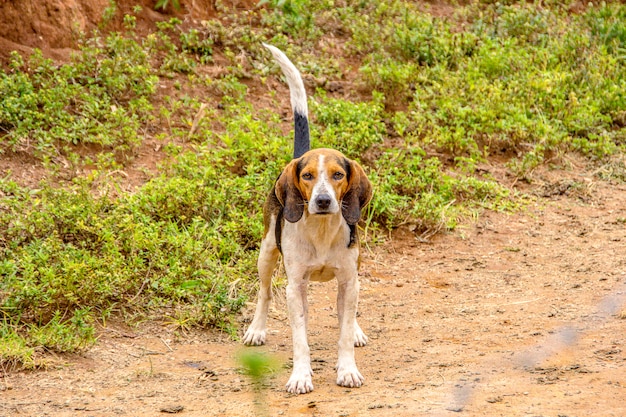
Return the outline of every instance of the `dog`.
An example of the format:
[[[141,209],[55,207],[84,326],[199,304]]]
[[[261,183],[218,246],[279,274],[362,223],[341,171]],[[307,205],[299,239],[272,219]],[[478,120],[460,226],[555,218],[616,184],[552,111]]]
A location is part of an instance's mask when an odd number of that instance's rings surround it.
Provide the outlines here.
[[[260,286],[255,315],[243,338],[245,345],[261,345],[265,343],[268,310],[271,299],[271,277],[281,253],[288,281],[286,298],[293,341],[293,371],[285,387],[289,393],[304,394],[313,390],[310,350],[307,339],[308,312],[307,289],[309,281],[328,281],[336,277],[338,284],[337,307],[340,330],[337,367],[337,385],[345,387],[360,387],[364,380],[355,363],[354,346],[364,346],[369,340],[356,321],[359,287],[358,275],[359,257],[359,244],[357,226],[362,210],[372,198],[372,186],[363,169],[357,162],[332,149],[310,149],[308,113],[306,92],[300,73],[284,53],[274,46],[263,44],[271,53],[280,66],[288,82],[294,119],[294,158],[283,170],[269,194],[264,206],[264,233],[258,259]]]

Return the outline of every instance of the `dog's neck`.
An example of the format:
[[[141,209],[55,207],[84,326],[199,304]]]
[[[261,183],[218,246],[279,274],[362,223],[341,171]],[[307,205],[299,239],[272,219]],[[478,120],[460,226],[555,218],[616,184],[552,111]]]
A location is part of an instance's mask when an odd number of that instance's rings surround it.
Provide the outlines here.
[[[306,236],[310,239],[310,243],[318,250],[323,250],[323,248],[331,248],[341,244],[344,248],[348,245],[349,235],[349,228],[342,216],[341,212],[333,214],[310,214],[305,210],[303,217],[297,224],[299,230],[301,228],[302,236]]]

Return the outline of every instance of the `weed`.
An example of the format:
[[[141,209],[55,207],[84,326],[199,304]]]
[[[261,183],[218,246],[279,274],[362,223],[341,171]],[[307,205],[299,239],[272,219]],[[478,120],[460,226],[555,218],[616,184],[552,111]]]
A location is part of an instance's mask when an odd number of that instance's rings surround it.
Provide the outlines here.
[[[251,380],[255,394],[255,398],[256,414],[260,416],[269,416],[269,405],[264,394],[267,389],[267,378],[275,373],[280,369],[281,365],[278,359],[267,354],[249,350],[239,352],[237,358],[243,372]]]
[[[170,2],[170,0],[158,0],[153,8],[157,9],[161,8],[160,9],[164,10],[169,6]],[[176,10],[180,10],[180,1],[178,0],[171,0],[171,4],[174,9]]]
[[[626,10],[618,5],[609,3],[603,4],[597,9],[591,8],[585,16],[591,29],[591,34],[599,41],[606,46],[609,53],[617,55],[623,61],[625,57],[623,52],[626,52]]]
[[[317,137],[313,145],[335,148],[353,159],[361,155],[375,143],[381,143],[386,130],[383,120],[383,96],[375,93],[372,102],[357,103],[339,99],[328,98],[321,90],[313,104],[313,109],[316,119],[313,127],[320,130],[315,132]]]
[[[605,162],[603,161],[600,167],[596,169],[595,174],[600,178],[607,181],[613,181],[619,183],[626,183],[626,162],[623,157],[621,159],[615,158],[609,160]]]
[[[212,50],[213,40],[209,37],[202,37],[201,32],[196,29],[191,29],[189,32],[180,34],[182,49],[184,51],[195,54],[200,56],[200,62],[204,64],[212,62],[213,48]]]
[[[376,163],[375,170],[370,176],[377,191],[371,203],[372,218],[390,229],[410,222],[416,231],[425,233],[445,227],[454,229],[458,215],[463,209],[459,204],[470,207],[507,198],[507,191],[496,183],[469,177],[455,178],[442,172],[441,162],[436,158],[427,156],[423,150],[414,147],[387,151]],[[499,206],[496,202],[493,207]]]
[[[104,41],[98,38],[91,39],[71,64],[56,66],[36,50],[26,63],[14,55],[11,64],[14,72],[0,74],[0,126],[7,132],[2,145],[11,149],[31,152],[40,157],[62,154],[71,155],[73,144],[96,144],[114,151],[130,151],[140,143],[138,129],[148,120],[151,107],[146,98],[154,92],[158,80],[153,76],[145,54],[135,43],[114,34]]]
[[[268,5],[270,10],[274,13],[264,13],[264,24],[277,26],[278,31],[290,33],[295,33],[303,31],[309,32],[308,37],[314,30],[314,24],[313,15],[310,2],[305,0],[260,0],[258,6]]]
[[[109,0],[108,5],[103,11],[103,13],[100,24],[99,25],[100,28],[104,28],[114,17],[118,10],[115,0]]]
[[[36,359],[35,349],[29,346],[24,337],[21,336],[16,329],[19,328],[14,321],[7,321],[6,317],[0,321],[0,364],[2,364],[3,371],[6,372],[18,369],[34,369],[40,365]]]
[[[68,320],[64,320],[60,312],[56,311],[52,318],[44,326],[32,325],[29,331],[29,336],[36,345],[58,352],[74,352],[78,350],[86,348],[95,343],[95,330],[91,322],[92,318],[87,309],[78,309],[73,312],[73,316]]]

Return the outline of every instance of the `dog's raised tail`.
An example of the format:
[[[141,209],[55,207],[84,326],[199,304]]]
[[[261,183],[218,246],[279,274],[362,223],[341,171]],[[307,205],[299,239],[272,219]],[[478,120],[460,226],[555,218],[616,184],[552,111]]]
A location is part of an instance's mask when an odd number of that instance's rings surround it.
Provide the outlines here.
[[[308,118],[308,111],[306,91],[300,73],[294,65],[281,50],[271,45],[263,43],[263,46],[270,50],[274,58],[280,66],[282,71],[286,78],[290,90],[291,104],[294,115],[294,126],[295,130],[294,137],[294,158],[300,157],[310,149],[310,138]]]

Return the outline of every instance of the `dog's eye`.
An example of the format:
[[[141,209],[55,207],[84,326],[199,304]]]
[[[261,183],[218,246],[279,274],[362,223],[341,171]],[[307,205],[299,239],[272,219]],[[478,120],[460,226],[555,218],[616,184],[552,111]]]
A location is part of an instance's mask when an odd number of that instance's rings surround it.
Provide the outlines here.
[[[301,177],[304,181],[305,180],[309,181],[313,179],[313,175],[311,173],[307,172],[308,173],[303,173]]]
[[[343,173],[339,172],[335,172],[333,175],[333,179],[338,181],[339,180],[343,179],[345,175]]]

